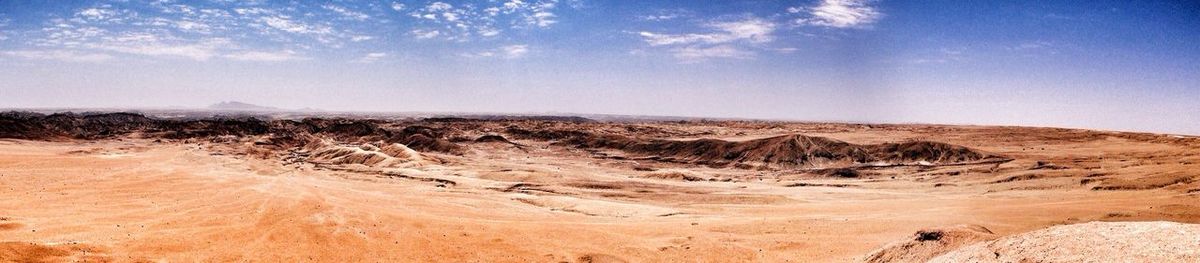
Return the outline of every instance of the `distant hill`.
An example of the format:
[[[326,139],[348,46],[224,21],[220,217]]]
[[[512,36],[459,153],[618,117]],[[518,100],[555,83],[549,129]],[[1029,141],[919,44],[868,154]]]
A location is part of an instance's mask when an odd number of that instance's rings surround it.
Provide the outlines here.
[[[207,108],[212,110],[229,111],[279,111],[283,109],[273,107],[261,106],[242,102],[232,101],[224,101],[208,106]]]

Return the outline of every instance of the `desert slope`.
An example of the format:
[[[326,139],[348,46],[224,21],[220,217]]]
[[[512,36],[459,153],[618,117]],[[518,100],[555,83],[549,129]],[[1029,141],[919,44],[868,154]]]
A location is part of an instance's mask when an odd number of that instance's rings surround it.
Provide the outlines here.
[[[1029,261],[1068,262],[1104,261],[1117,262],[1200,262],[1200,225],[1169,222],[1093,222],[1087,223],[1054,227],[967,246],[934,258],[929,262],[1025,262]]]
[[[1057,225],[1105,221],[1151,221],[1200,222],[1200,140],[1190,137],[1045,128],[963,126],[747,122],[597,122],[514,119],[322,119],[276,120],[243,118],[163,119],[132,114],[79,114],[47,115],[8,113],[1,116],[0,147],[0,238],[0,258],[11,261],[312,261],[665,262],[687,260],[710,262],[850,262],[878,255],[881,260],[925,260],[976,244]],[[891,159],[900,165],[873,165],[873,160],[855,160],[854,156]],[[890,253],[899,246],[919,249],[921,254]]]

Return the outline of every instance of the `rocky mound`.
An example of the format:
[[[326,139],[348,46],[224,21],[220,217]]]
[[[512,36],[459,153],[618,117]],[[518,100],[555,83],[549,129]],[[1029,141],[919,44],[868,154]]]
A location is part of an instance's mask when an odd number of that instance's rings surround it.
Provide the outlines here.
[[[987,228],[975,225],[959,225],[954,227],[921,230],[914,234],[910,238],[893,243],[871,253],[862,259],[862,262],[925,262],[934,257],[960,247],[995,238],[996,236]]]
[[[516,127],[508,127],[505,131],[505,133],[509,134],[519,139],[538,140],[545,141],[560,140],[572,138],[587,137],[595,136],[591,133],[575,130],[529,130]]]
[[[683,170],[666,170],[662,171],[657,171],[646,173],[640,177],[644,178],[665,180],[678,181],[705,181],[706,179],[693,173],[689,171]]]
[[[479,137],[474,140],[473,141],[477,143],[501,143],[512,144],[512,142],[503,137],[503,136],[491,134],[487,134],[489,135],[484,135]]]
[[[461,155],[465,152],[465,148],[447,140],[444,130],[423,126],[414,125],[406,127],[400,131],[393,134],[387,141],[390,143],[400,143],[421,151],[431,151],[455,154]]]
[[[376,141],[386,139],[393,135],[391,132],[383,128],[378,124],[369,120],[358,120],[335,118],[336,119],[306,118],[299,122],[285,121],[277,121],[277,131],[287,131],[316,134],[339,141],[350,142]]]
[[[682,140],[642,139],[616,135],[599,135],[578,131],[533,131],[511,128],[506,131],[517,138],[544,140],[557,140],[558,144],[584,148],[615,149],[644,158],[662,161],[701,164],[720,167],[732,166],[737,167],[781,168],[802,167],[818,168],[864,166],[921,165],[942,165],[1008,161],[1004,157],[977,151],[966,147],[936,142],[922,141],[868,145],[858,145],[827,138],[795,134],[743,141],[730,141],[715,139]]]
[[[299,121],[287,120],[268,121],[246,117],[236,118],[220,117],[184,120],[151,118],[135,113],[61,113],[48,115],[22,112],[0,113],[0,138],[43,140],[74,139],[100,139],[137,134],[141,137],[175,139],[206,138],[221,136],[247,136],[270,135],[270,139],[262,143],[284,147],[297,147],[305,144],[312,137],[327,138],[338,142],[359,143],[382,141],[389,143],[399,143],[420,151],[463,154],[464,148],[447,140],[443,130],[422,126],[410,126],[398,131],[382,127],[378,121],[369,120],[308,118]]]
[[[234,136],[263,135],[269,133],[274,130],[271,123],[253,118],[214,118],[212,119],[179,121],[169,120],[156,120],[141,129],[128,131],[126,132],[143,132],[150,136],[158,136],[173,139],[204,138],[218,136]],[[119,134],[111,134],[115,136]],[[280,130],[281,134],[284,132]]]
[[[68,138],[91,139],[102,138],[126,134],[139,130],[153,127],[155,121],[140,114],[128,113],[87,113],[83,114],[67,113],[62,113],[47,115],[35,113],[15,112],[0,113],[0,138],[37,139],[55,139]]]
[[[1027,233],[1005,237],[997,240],[969,245],[934,258],[928,262],[1200,262],[1200,225],[1169,222],[1092,222],[1080,224],[1056,226]]]
[[[425,165],[431,162],[412,149],[402,144],[387,144],[380,147],[375,144],[365,144],[356,147],[352,146],[337,145],[327,141],[319,141],[305,147],[311,152],[307,162],[322,164],[345,165],[362,165],[372,167],[400,167],[405,168]]]
[[[199,120],[163,120],[150,118],[137,113],[59,113],[48,115],[33,113],[10,112],[0,114],[0,138],[10,138],[43,140],[66,139],[101,139],[143,132],[146,136],[178,139],[227,135],[259,135],[268,133],[272,129],[271,123],[253,118],[215,118]]]

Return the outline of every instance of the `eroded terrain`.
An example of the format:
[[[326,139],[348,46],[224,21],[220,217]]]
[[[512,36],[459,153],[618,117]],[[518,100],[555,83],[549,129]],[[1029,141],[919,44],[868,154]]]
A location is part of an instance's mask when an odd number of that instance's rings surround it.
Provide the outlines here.
[[[166,120],[132,114],[48,115],[5,113],[0,124],[0,156],[0,259],[19,261],[241,261],[659,262],[686,261],[721,262],[796,262],[869,260],[869,253],[921,230],[964,225],[961,237],[951,230],[946,236],[977,242],[1059,225],[1098,221],[1151,221],[1200,222],[1200,139],[1192,137],[1047,128],[963,126],[756,122],[752,121],[598,122],[576,119],[506,119],[480,120],[453,118],[370,120],[342,119],[263,120],[244,118]]]

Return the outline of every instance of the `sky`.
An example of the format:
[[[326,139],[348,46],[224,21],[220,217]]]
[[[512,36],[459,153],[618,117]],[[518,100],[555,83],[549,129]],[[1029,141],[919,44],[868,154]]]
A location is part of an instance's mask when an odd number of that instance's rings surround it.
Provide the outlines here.
[[[901,1],[875,0],[704,1],[500,0],[464,1],[334,1],[134,0],[60,1],[0,0],[0,108],[93,107],[201,107],[221,101],[237,101],[284,108],[310,108],[340,111],[546,113],[585,113],[885,123],[930,123],[1051,126],[1200,135],[1200,3],[1193,1]]]

